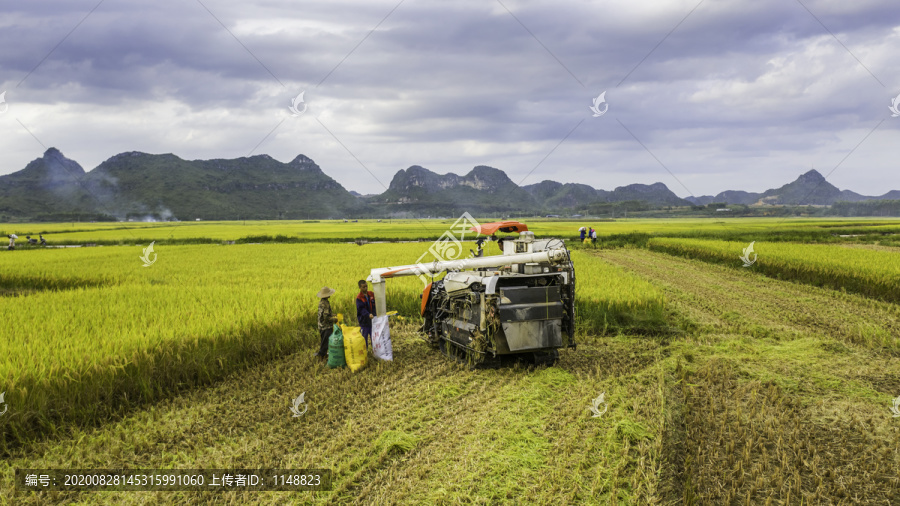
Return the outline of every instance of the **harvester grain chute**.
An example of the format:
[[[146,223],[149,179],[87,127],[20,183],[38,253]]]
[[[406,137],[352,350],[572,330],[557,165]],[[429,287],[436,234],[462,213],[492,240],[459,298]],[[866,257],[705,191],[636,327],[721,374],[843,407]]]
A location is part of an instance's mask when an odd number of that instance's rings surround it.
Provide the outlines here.
[[[372,269],[368,279],[373,285],[377,314],[386,314],[385,281],[392,278],[416,275],[429,281],[422,294],[421,311],[424,321],[421,331],[427,341],[447,355],[462,359],[473,365],[490,365],[498,363],[505,357],[523,358],[538,364],[552,364],[558,359],[558,349],[566,346],[575,348],[575,276],[574,267],[563,241],[556,239],[537,240],[524,223],[508,221],[475,226],[472,230],[482,236],[472,258]],[[489,237],[492,241],[498,231],[519,234],[496,239],[503,252],[499,255],[484,255],[482,245]]]

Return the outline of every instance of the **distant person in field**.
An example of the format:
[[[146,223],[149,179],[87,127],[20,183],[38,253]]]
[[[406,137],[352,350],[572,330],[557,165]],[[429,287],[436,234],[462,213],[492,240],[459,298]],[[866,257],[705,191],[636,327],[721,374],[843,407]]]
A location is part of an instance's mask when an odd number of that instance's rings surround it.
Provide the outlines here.
[[[491,240],[489,237],[482,237],[475,240],[477,247],[477,252],[470,249],[470,251],[472,254],[471,258],[478,258],[483,256],[483,246],[484,242]]]
[[[26,236],[26,238],[29,244],[34,245],[38,244],[36,239],[32,239],[30,236]]]
[[[47,243],[44,237],[43,239],[42,233],[40,236],[39,234],[40,240],[40,244],[46,246],[47,244]]]
[[[13,234],[9,234],[8,237],[10,240],[8,248],[8,250],[14,250],[15,248],[15,241],[18,237],[17,235]]]
[[[365,339],[367,348],[368,348],[372,329],[372,321],[376,313],[374,293],[368,290],[368,286],[365,280],[358,280],[359,293],[356,298],[357,318],[362,334]]]
[[[591,228],[591,239],[592,245],[596,243],[597,236],[596,231],[595,229]]]
[[[498,246],[502,255],[503,251],[504,253],[504,243],[506,239],[505,237],[496,238]]]
[[[580,241],[583,243],[585,239],[586,234],[586,230],[584,226],[579,229],[580,233]]]
[[[318,352],[314,355],[323,361],[327,358],[329,339],[333,331],[333,326],[338,320],[333,314],[330,306],[329,297],[335,293],[335,290],[325,286],[316,295],[320,300],[317,313],[317,325],[320,337],[320,346]]]

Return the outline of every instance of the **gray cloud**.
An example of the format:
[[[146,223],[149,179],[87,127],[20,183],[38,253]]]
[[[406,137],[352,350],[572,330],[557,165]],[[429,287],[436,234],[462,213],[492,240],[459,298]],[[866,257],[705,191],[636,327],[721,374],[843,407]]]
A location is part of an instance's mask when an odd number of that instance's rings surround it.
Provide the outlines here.
[[[583,119],[583,123],[525,181],[577,181],[608,189],[625,183],[662,181],[681,196],[688,193],[619,123],[623,124],[696,195],[731,189],[761,190],[785,183],[813,166],[828,174],[882,119],[888,119],[829,179],[838,186],[873,195],[900,186],[892,156],[900,118],[891,118],[886,106],[900,91],[900,68],[892,64],[900,52],[900,4],[886,0],[840,4],[823,0],[802,2],[854,53],[850,54],[797,1],[704,1],[669,37],[650,52],[698,2],[547,2],[503,0],[530,33],[497,2],[430,2],[407,0],[373,33],[359,44],[397,3],[349,1],[300,4],[283,0],[249,2],[203,0],[215,18],[198,1],[103,2],[21,85],[17,85],[97,2],[30,1],[9,7],[0,32],[0,90],[6,90],[10,111],[0,116],[1,174],[19,170],[43,150],[16,118],[46,146],[56,146],[88,168],[121,151],[171,152],[188,159],[247,156],[252,150],[286,161],[303,152],[346,187],[364,193],[379,192],[397,170],[416,163],[439,172],[464,172],[481,163],[501,168],[519,182]],[[611,109],[604,117],[592,118],[587,106],[604,89]],[[289,117],[290,100],[305,89],[309,112],[300,118]],[[345,146],[374,173],[380,183],[359,166]]]

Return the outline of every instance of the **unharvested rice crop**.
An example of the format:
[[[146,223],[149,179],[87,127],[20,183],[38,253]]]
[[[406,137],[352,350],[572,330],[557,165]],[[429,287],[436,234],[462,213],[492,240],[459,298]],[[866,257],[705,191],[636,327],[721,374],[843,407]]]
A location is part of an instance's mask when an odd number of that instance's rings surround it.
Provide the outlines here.
[[[96,406],[122,407],[167,395],[167,391],[217,378],[239,363],[293,352],[312,336],[316,304],[315,293],[326,284],[338,289],[333,302],[334,310],[352,315],[357,279],[365,278],[371,267],[416,259],[417,245],[371,245],[365,246],[308,244],[304,245],[230,246],[201,245],[156,247],[157,262],[143,268],[140,247],[124,248],[115,247],[45,250],[5,256],[0,271],[8,293],[0,307],[0,317],[5,323],[0,338],[6,345],[0,373],[7,400],[19,408],[6,419],[5,437],[17,437],[54,428],[61,419],[86,420],[98,415]],[[420,281],[413,278],[393,281],[388,288],[389,306],[410,315],[417,309]]]
[[[572,258],[576,268],[576,309],[581,325],[587,330],[604,333],[611,327],[616,328],[630,327],[652,332],[665,326],[665,301],[662,292],[656,287],[647,281],[610,264],[587,251],[572,251]]]

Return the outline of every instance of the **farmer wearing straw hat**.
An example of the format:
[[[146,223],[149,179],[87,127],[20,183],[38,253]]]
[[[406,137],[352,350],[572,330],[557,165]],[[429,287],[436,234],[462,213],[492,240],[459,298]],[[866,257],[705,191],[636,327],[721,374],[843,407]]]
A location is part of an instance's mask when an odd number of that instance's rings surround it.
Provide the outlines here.
[[[335,290],[325,286],[316,295],[320,300],[317,313],[317,323],[320,336],[320,347],[318,351],[315,355],[321,360],[325,360],[327,356],[329,338],[333,331],[333,324],[339,320],[332,314],[329,299],[335,292]]]

